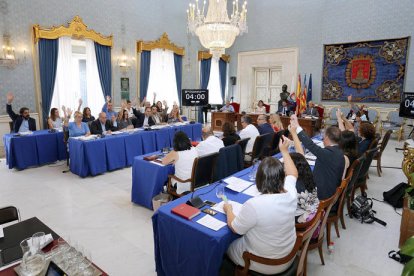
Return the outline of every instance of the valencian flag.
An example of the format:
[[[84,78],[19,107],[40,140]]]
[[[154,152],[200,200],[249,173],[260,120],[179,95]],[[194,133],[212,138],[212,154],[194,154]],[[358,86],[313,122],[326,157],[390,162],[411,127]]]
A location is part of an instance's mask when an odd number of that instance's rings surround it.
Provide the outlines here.
[[[299,73],[298,77],[298,81],[296,89],[297,89],[296,92],[296,113],[297,115],[299,111],[300,113],[300,103],[301,87],[301,77]]]
[[[306,102],[309,103],[307,102],[312,101],[312,74],[310,74],[308,87],[307,92],[307,97]]]
[[[307,92],[306,77],[306,73],[305,75],[304,82],[304,86],[300,99],[300,114],[306,111],[306,106],[307,106],[306,102],[307,98]]]

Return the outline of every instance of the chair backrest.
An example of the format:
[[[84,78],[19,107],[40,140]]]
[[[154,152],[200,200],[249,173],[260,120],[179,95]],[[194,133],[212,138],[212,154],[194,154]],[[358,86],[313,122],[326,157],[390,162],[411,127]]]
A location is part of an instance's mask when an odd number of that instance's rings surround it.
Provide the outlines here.
[[[380,153],[382,153],[385,149],[387,145],[391,135],[393,131],[392,130],[388,130],[385,134],[381,142],[380,149]]]
[[[368,150],[371,149],[376,148],[378,145],[378,141],[380,141],[376,138],[374,139],[373,139],[368,149]]]
[[[270,145],[271,151],[273,155],[277,153],[280,150],[278,149],[280,138],[281,140],[282,135],[284,135],[286,131],[284,129],[273,134],[272,140]]]
[[[340,109],[343,115],[344,113],[345,117],[350,111],[352,109],[348,106],[341,106]]]
[[[323,214],[321,218],[320,231],[318,237],[318,241],[319,241],[323,240],[324,234],[324,230],[326,226],[327,221],[331,209],[335,203],[338,197],[339,197],[338,192],[340,193],[341,192],[340,187],[338,187],[336,193],[329,198],[324,200],[320,200],[318,208],[318,211],[323,211]]]
[[[243,165],[244,155],[242,154],[242,150],[240,146],[235,144],[229,146],[221,148],[218,155],[214,171],[213,182],[222,179],[235,173],[243,169]]]
[[[231,105],[233,106],[235,113],[239,113],[240,108],[240,104],[235,102],[232,102]]]
[[[258,159],[262,158],[263,154],[264,154],[265,148],[269,146],[273,137],[273,133],[268,133],[256,137],[255,144],[254,142],[252,153],[252,160],[253,160],[257,158]]]
[[[319,106],[315,107],[317,108],[319,116],[319,118],[324,118],[324,107]]]
[[[20,221],[20,217],[19,212],[17,208],[13,206],[6,206],[8,207],[4,207],[0,208],[0,225],[15,221]]]
[[[14,131],[14,122],[12,121],[9,122],[10,133],[13,133]]]
[[[371,165],[373,158],[374,154],[378,151],[378,148],[368,149],[364,154],[365,156],[365,161],[361,168],[360,173],[358,179],[366,178],[367,174],[368,176],[369,169]]]
[[[397,111],[390,111],[388,114],[388,121],[396,125],[402,125],[404,124],[404,120],[403,118],[399,116],[399,112]]]
[[[266,104],[262,104],[265,106],[266,113],[270,113],[270,105]]]
[[[373,124],[376,124],[377,123],[379,118],[379,114],[378,110],[377,110],[373,108],[368,108],[368,116],[370,120]]]
[[[340,192],[339,196],[336,201],[337,203],[338,201],[338,207],[337,211],[339,215],[343,210],[343,208],[345,201],[345,196],[347,193],[347,189],[348,191],[349,184],[353,176],[355,167],[359,166],[359,159],[355,160],[351,166],[348,170],[346,177],[342,181],[340,187],[341,192]]]
[[[351,169],[353,169],[353,173],[351,178],[348,184],[347,191],[348,192],[350,192],[355,184],[355,183],[359,177],[361,169],[365,161],[365,155],[361,155],[360,157],[353,162],[350,168]]]
[[[250,139],[251,138],[244,138],[246,139],[237,140],[236,143],[237,144],[241,147],[243,156],[245,155],[247,144]]]
[[[194,191],[195,189],[210,183],[212,183],[213,177],[213,171],[215,167],[216,160],[219,154],[218,152],[214,153],[213,153],[198,157],[194,160],[192,171],[191,182],[191,191]]]
[[[63,127],[63,141],[66,145],[69,139],[69,131],[68,127]]]

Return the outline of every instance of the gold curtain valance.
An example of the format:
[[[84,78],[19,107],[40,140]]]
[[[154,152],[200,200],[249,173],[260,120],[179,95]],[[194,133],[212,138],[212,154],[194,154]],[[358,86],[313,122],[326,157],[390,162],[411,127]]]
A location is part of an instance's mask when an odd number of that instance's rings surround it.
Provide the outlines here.
[[[209,59],[212,58],[212,54],[208,53],[210,52],[204,51],[199,51],[198,54],[198,60],[200,61],[205,59]],[[225,54],[221,56],[221,59],[228,63],[230,62],[230,55],[225,55]]]
[[[176,45],[170,41],[168,35],[164,32],[163,34],[158,40],[154,41],[148,41],[146,42],[142,40],[138,41],[137,42],[137,52],[140,53],[143,51],[151,51],[151,50],[160,48],[165,50],[165,49],[173,51],[175,54],[183,56],[185,55],[185,49],[184,47],[180,47]]]
[[[68,36],[73,37],[77,39],[90,39],[102,45],[112,47],[113,43],[113,35],[105,36],[93,30],[87,28],[83,21],[79,16],[75,16],[73,20],[70,22],[68,28],[63,25],[56,27],[54,26],[50,28],[42,28],[38,25],[34,25],[33,28],[34,43],[37,43],[39,39],[57,39],[63,36]]]

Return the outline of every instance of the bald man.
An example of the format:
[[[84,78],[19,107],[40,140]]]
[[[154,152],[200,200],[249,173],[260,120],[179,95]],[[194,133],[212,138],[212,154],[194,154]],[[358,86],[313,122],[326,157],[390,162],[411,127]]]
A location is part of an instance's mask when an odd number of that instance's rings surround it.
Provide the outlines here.
[[[301,115],[308,116],[317,117],[319,116],[318,111],[315,105],[312,101],[310,101],[309,100],[308,107],[304,113]]]
[[[267,116],[265,115],[259,115],[257,119],[257,127],[260,134],[261,135],[269,133],[274,133],[274,131],[272,127],[268,122],[267,120]]]
[[[111,120],[108,120],[105,112],[100,112],[99,115],[98,119],[92,122],[90,128],[90,130],[92,134],[101,135],[108,135],[112,134],[112,131],[116,131],[118,129],[112,124]]]
[[[202,129],[202,135],[203,141],[198,144],[196,148],[198,153],[198,156],[201,156],[216,152],[218,152],[223,146],[224,148],[224,144],[222,140],[214,136],[214,134],[210,126],[207,126]]]

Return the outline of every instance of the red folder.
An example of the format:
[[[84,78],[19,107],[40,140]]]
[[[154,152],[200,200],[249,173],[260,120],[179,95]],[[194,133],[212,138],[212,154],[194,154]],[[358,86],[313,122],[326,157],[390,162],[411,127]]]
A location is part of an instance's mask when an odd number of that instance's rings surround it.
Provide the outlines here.
[[[183,203],[171,209],[171,212],[188,220],[190,220],[199,214],[200,214],[200,210],[191,206],[187,205],[188,204]]]

